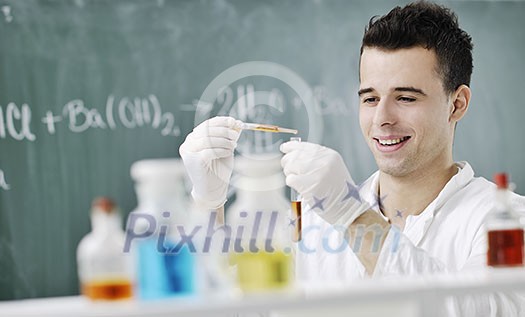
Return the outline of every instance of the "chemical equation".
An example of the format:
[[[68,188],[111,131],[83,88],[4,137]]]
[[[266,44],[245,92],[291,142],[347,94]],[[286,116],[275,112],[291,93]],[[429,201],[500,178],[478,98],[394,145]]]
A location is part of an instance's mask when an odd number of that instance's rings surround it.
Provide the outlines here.
[[[69,130],[75,133],[82,133],[89,129],[109,129],[114,130],[121,126],[127,129],[131,129],[148,126],[160,131],[161,136],[180,136],[181,132],[175,121],[175,117],[173,113],[163,111],[159,101],[155,95],[150,95],[146,98],[122,98],[116,101],[114,95],[109,95],[106,101],[106,105],[102,111],[86,106],[83,100],[77,99],[67,102],[59,113],[47,112],[40,122],[45,125],[49,134],[54,135],[59,124],[65,122]],[[35,142],[36,136],[31,130],[31,123],[32,117],[31,108],[25,103],[20,107],[11,101],[4,110],[0,105],[0,139],[11,138],[18,141],[26,140]]]
[[[194,100],[191,104],[183,104],[178,108],[182,111],[195,112],[197,118],[207,118],[214,115],[225,116],[231,116],[246,122],[256,122],[273,124],[278,117],[289,116],[302,111],[308,111],[304,102],[297,94],[286,94],[283,90],[276,87],[264,90],[256,90],[254,83],[246,83],[248,84],[228,85],[217,90],[214,102]],[[322,86],[314,86],[311,95],[314,115],[321,117],[326,116],[357,116],[358,109],[340,98],[331,96],[326,87]],[[274,134],[255,132],[250,134],[242,133],[237,149],[241,152],[259,153],[276,151],[283,140],[274,140]]]
[[[261,115],[266,115],[269,111],[272,116],[282,114],[287,109],[291,109],[297,111],[304,107],[303,101],[296,95],[288,101],[282,90],[277,88],[272,88],[269,92],[263,91],[256,91],[253,84],[241,85],[237,86],[235,90],[231,87],[227,86],[218,91],[217,100],[219,107],[218,115],[234,115],[241,120],[248,118],[261,119]],[[312,91],[313,103],[315,114],[320,116],[331,115],[349,115],[353,114],[353,110],[350,105],[346,103],[340,98],[330,96],[325,86],[315,86]],[[266,104],[269,108],[265,111],[256,106]],[[210,111],[210,108],[205,108],[200,111]]]
[[[131,99],[126,97],[115,102],[115,97],[111,94],[107,99],[105,107],[102,113],[97,109],[87,107],[82,100],[78,99],[70,101],[63,107],[62,114],[56,115],[49,110],[41,121],[46,124],[48,133],[55,134],[55,124],[64,120],[68,122],[68,127],[72,132],[81,133],[91,128],[99,128],[104,129],[108,128],[114,130],[120,125],[128,129],[133,129],[138,127],[149,126],[155,129],[160,129],[160,134],[164,136],[179,136],[181,132],[179,128],[175,123],[175,118],[173,114],[168,112],[163,112],[161,105],[155,95],[149,95],[148,98],[135,98]]]
[[[299,112],[308,111],[304,101],[294,93],[286,93],[277,87],[267,90],[256,90],[254,83],[223,87],[217,91],[216,99],[213,104],[193,103],[199,106],[194,108],[202,117],[210,116],[212,112],[220,116],[232,116],[245,122],[257,122],[274,124],[276,119],[283,116],[291,116]],[[330,115],[341,116],[357,115],[357,109],[344,102],[341,98],[331,97],[325,86],[316,86],[312,90],[313,115],[321,117]],[[242,135],[237,149],[242,153],[260,153],[277,151],[283,141],[282,136],[278,136],[268,133],[256,133]]]
[[[0,188],[5,191],[10,190],[10,185],[7,183],[3,170],[0,169]]]
[[[196,112],[203,116],[210,115],[215,109],[218,115],[231,115],[241,120],[246,119],[264,119],[259,116],[266,114],[270,111],[272,115],[282,115],[285,109],[299,111],[304,107],[304,102],[297,96],[286,98],[284,92],[278,88],[274,88],[269,91],[257,91],[253,84],[240,84],[235,87],[235,89],[230,86],[226,86],[218,90],[214,104],[203,102],[195,99],[191,104],[182,104],[179,109],[183,111]],[[356,109],[346,102],[341,98],[331,96],[325,86],[315,86],[312,90],[313,103],[315,114],[320,116],[335,115],[342,115],[347,116],[356,114]],[[269,107],[265,111],[261,111],[260,105],[265,105]]]

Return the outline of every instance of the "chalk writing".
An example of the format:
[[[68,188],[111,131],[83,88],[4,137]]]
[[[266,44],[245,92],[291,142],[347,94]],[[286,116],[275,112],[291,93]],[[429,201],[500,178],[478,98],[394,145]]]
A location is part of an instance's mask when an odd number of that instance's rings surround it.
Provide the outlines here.
[[[122,98],[116,102],[114,95],[109,95],[104,109],[100,112],[98,108],[86,106],[82,99],[69,100],[63,107],[61,113],[54,113],[50,111],[46,111],[40,122],[45,125],[47,131],[51,136],[56,133],[58,124],[65,123],[70,131],[77,133],[81,133],[91,129],[108,129],[115,130],[120,126],[124,128],[131,129],[147,126],[160,130],[161,136],[180,136],[181,132],[179,126],[176,125],[175,117],[173,113],[163,111],[159,101],[155,95],[150,95],[146,98]],[[37,136],[31,132],[31,108],[25,103],[19,108],[15,103],[11,102],[4,108],[0,105],[0,139],[10,138],[20,141],[24,140],[35,141]]]
[[[5,178],[5,176],[3,170],[0,169],[0,188],[7,191],[8,190],[10,190],[10,186],[7,182]]]
[[[48,132],[52,135],[53,127],[52,123],[65,117],[69,128],[72,132],[81,133],[91,128],[110,129],[114,130],[120,125],[128,129],[132,129],[140,127],[149,126],[155,129],[159,129],[162,136],[179,136],[181,132],[179,127],[175,123],[175,117],[172,113],[163,111],[159,102],[155,95],[149,95],[148,98],[129,98],[125,97],[121,99],[116,103],[114,95],[110,95],[107,99],[104,111],[100,112],[95,108],[88,108],[81,99],[69,101],[63,108],[62,117],[56,116],[46,115],[45,120],[48,125]]]
[[[107,97],[105,106],[102,110],[87,106],[82,99],[75,99],[67,102],[63,107],[61,113],[46,111],[40,122],[44,124],[49,134],[54,135],[59,124],[65,123],[71,132],[82,133],[89,129],[108,129],[115,130],[120,126],[124,128],[131,129],[147,126],[160,130],[161,136],[181,136],[181,131],[177,124],[173,113],[163,111],[159,101],[155,95],[151,94],[146,98],[132,98],[124,97],[118,100],[112,94]],[[269,91],[256,91],[253,84],[245,84],[233,88],[229,86],[224,87],[217,92],[218,115],[230,115],[247,122],[260,122],[271,123],[272,118],[283,115],[287,106],[296,111],[303,107],[302,101],[296,96],[288,102],[283,92],[278,88],[274,88]],[[10,138],[20,141],[24,140],[35,141],[37,136],[31,131],[31,108],[25,103],[20,107],[11,101],[5,108],[0,105],[0,139]],[[320,115],[338,114],[347,115],[352,114],[352,110],[341,98],[330,98],[324,86],[317,86],[313,88],[314,110]],[[180,111],[198,111],[209,113],[214,107],[213,103],[204,107],[195,100],[192,105],[184,104],[180,106]],[[257,146],[260,150],[272,143],[272,135],[266,134],[254,134],[256,144],[266,143],[266,146]],[[269,107],[257,107],[264,104]]]
[[[349,105],[345,103],[342,99],[338,98],[331,98],[328,93],[326,87],[322,86],[316,86],[313,90],[314,104],[314,108],[318,115],[327,115],[331,114],[336,115],[348,115],[352,114],[352,110]],[[297,107],[297,101],[295,101],[293,105]]]
[[[237,86],[235,90],[229,85],[218,90],[216,101],[219,106],[218,116],[232,116],[244,122],[251,122],[272,123],[276,116],[282,116],[284,112],[283,103],[282,104],[283,97],[281,92],[276,89],[269,91],[256,91],[253,84],[244,85],[242,84]],[[242,133],[237,150],[243,153],[261,153],[276,150],[283,140],[274,141],[274,134],[261,132],[255,132],[251,133]]]
[[[4,139],[8,136],[16,140],[21,141],[25,139],[32,141],[36,139],[35,135],[31,131],[30,127],[31,121],[31,110],[27,104],[23,104],[20,109],[14,102],[10,102],[7,106],[4,113],[2,106],[0,106],[0,139]]]
[[[279,112],[284,112],[288,106],[291,110],[300,111],[304,106],[303,100],[298,96],[294,96],[288,101],[285,97],[283,92],[278,88],[274,88],[264,94],[260,91],[256,91],[253,84],[239,85],[236,90],[229,86],[222,87],[217,93],[217,97],[215,101],[219,108],[217,115],[231,115],[241,120],[246,119],[248,112],[253,110],[253,105],[263,104],[256,100],[261,101],[261,96],[267,97],[266,103],[270,108],[271,113],[279,115]],[[313,92],[314,110],[317,115],[354,115],[355,111],[350,104],[346,103],[342,98],[330,96],[325,86],[313,86]],[[214,104],[203,101],[195,100],[190,104],[181,104],[178,110],[182,111],[197,112],[202,115],[209,115],[214,110]]]
[[[55,123],[58,122],[62,121],[62,117],[60,116],[54,116],[52,112],[51,111],[47,111],[45,117],[41,119],[42,123],[46,124],[47,125],[47,129],[50,135],[51,134],[55,134]]]
[[[12,22],[13,20],[13,16],[11,14],[11,7],[7,5],[5,5],[1,7],[1,10],[4,16],[5,21],[8,23]]]

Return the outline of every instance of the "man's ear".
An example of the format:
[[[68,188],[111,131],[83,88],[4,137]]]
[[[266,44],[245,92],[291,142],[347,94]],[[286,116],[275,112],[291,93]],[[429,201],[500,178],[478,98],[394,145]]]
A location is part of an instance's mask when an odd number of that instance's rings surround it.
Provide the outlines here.
[[[471,91],[468,86],[463,84],[458,87],[451,97],[452,99],[452,105],[451,114],[449,120],[457,122],[464,116],[467,111],[469,104],[471,96]]]

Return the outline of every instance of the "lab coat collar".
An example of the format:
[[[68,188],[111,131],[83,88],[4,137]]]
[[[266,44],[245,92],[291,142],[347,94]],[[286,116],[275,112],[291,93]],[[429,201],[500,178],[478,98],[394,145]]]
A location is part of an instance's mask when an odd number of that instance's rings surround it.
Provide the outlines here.
[[[463,161],[454,163],[458,168],[458,172],[450,179],[438,195],[419,215],[407,217],[406,224],[403,231],[416,246],[421,240],[428,229],[435,215],[448,200],[453,195],[468,184],[474,178],[474,171],[468,162]],[[379,171],[377,171],[366,180],[362,187],[361,197],[372,206],[372,209],[379,213],[388,222],[388,218],[380,211],[379,207],[381,199],[387,199],[387,197],[378,197],[379,175]]]
[[[379,185],[379,171],[377,171],[373,174],[360,186],[361,188],[360,196],[364,200],[371,206],[371,209],[377,212],[382,215],[384,219],[388,221],[388,219],[381,213],[380,209],[381,199],[378,195]]]

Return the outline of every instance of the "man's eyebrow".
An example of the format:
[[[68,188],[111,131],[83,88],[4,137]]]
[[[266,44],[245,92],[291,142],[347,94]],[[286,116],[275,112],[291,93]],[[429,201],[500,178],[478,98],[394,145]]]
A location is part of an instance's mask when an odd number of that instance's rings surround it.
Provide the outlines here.
[[[364,89],[360,89],[358,92],[358,96],[362,96],[360,95],[367,93],[374,91],[374,89],[372,88],[362,88]]]
[[[425,93],[420,89],[413,87],[397,87],[393,89],[395,90],[393,91],[410,92],[411,92],[425,96],[426,96],[426,93]]]
[[[427,95],[423,90],[413,87],[397,87],[393,89],[394,91],[403,92],[411,92],[422,95],[423,96],[427,96]],[[370,87],[367,88],[359,89],[358,94],[360,96],[367,93],[369,93],[375,91],[375,89]]]

